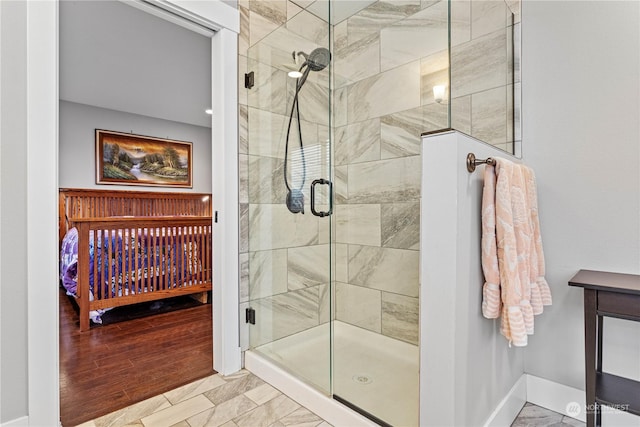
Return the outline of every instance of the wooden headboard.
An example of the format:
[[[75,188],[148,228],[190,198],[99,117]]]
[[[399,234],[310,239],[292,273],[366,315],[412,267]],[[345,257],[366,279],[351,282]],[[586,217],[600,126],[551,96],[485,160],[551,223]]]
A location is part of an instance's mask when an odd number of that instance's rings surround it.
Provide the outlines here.
[[[59,193],[59,243],[63,239],[70,226],[70,221],[81,218],[104,218],[118,216],[133,216],[137,217],[160,216],[212,216],[212,202],[210,193],[190,193],[113,190],[80,189],[60,188]]]

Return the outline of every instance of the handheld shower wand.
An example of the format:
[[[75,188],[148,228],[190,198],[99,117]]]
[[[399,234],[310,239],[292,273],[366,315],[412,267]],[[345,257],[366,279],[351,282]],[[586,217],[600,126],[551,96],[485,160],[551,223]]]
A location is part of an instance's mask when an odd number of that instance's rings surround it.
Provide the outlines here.
[[[305,60],[298,71],[302,73],[296,80],[296,87],[287,130],[285,147],[284,168],[284,179],[287,190],[286,205],[290,212],[295,213],[304,213],[304,195],[302,191],[306,178],[306,165],[300,119],[299,104],[298,98],[300,90],[306,81],[310,71],[322,71],[330,63],[330,53],[328,49],[324,48],[316,48],[309,55],[301,51],[292,53],[294,60],[301,55]],[[302,182],[298,188],[292,188],[288,180],[287,171],[289,142],[294,113],[296,116],[302,167]]]

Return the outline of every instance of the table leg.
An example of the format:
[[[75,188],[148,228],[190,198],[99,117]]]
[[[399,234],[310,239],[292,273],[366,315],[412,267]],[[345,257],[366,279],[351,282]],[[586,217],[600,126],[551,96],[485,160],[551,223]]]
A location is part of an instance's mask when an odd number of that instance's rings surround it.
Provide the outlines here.
[[[597,302],[595,290],[588,289],[584,289],[584,310],[585,344],[585,376],[586,382],[585,386],[586,390],[586,415],[587,427],[595,427],[596,410],[595,401],[596,370],[597,342],[597,323],[596,306]]]
[[[596,367],[596,376],[598,373],[602,373],[603,359],[603,330],[604,316],[596,316],[597,320],[597,344]],[[595,403],[594,409],[595,415],[595,427],[601,427],[601,422],[602,408],[600,404]]]

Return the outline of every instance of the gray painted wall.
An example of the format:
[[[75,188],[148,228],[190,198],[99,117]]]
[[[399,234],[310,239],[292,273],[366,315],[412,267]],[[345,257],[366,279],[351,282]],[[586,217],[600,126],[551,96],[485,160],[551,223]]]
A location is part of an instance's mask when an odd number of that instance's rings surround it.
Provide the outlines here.
[[[26,219],[27,215],[26,188],[27,153],[26,146],[26,2],[13,2],[1,1],[0,6],[0,93],[0,302],[0,423],[27,415],[28,410],[27,377],[27,266]]]
[[[640,36],[639,31],[640,3],[636,1],[611,1],[557,2],[524,1],[522,13],[523,70],[523,154],[525,162],[537,172],[540,217],[547,268],[547,278],[553,293],[553,305],[536,319],[536,331],[527,349],[525,369],[527,373],[581,389],[584,385],[582,290],[567,287],[567,282],[580,268],[640,274],[640,127]],[[609,319],[605,321],[604,365],[610,372],[640,378],[640,324]]]
[[[208,193],[212,191],[211,172],[211,129],[204,127],[175,122],[64,101],[60,101],[59,158],[59,187],[83,188],[120,189],[147,191],[191,191]],[[193,142],[193,189],[162,187],[151,187],[111,185],[96,185],[95,180],[95,132],[96,128],[137,134]]]

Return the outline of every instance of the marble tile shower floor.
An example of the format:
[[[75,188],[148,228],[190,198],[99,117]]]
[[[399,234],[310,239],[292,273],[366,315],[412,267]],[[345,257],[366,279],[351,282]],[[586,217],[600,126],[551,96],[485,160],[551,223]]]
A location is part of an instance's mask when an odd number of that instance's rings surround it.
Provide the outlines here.
[[[334,394],[392,425],[399,426],[413,426],[418,425],[419,354],[416,346],[338,321],[335,321],[333,330],[334,334],[333,387]],[[329,324],[324,324],[256,348],[258,352],[324,391],[328,394],[330,374],[329,339]]]

